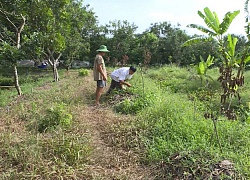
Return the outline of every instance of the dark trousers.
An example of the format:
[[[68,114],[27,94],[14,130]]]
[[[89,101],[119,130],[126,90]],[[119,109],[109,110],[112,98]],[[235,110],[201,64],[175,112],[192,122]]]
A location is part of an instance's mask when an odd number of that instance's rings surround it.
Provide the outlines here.
[[[112,79],[111,84],[109,90],[108,89],[107,94],[110,94],[111,91],[115,89],[119,89],[118,90],[122,89],[122,84],[121,86],[120,82],[117,82],[113,80]]]

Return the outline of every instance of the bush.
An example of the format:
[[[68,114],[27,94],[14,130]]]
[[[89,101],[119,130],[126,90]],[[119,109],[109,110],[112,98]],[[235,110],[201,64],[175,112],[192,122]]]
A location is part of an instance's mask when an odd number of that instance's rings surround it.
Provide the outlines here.
[[[152,93],[146,93],[144,96],[142,95],[135,97],[131,99],[126,99],[122,101],[122,102],[115,106],[115,110],[118,112],[125,114],[135,114],[142,110],[143,109],[149,106],[155,101],[156,97],[156,95]]]
[[[87,76],[89,74],[89,70],[85,69],[84,70],[83,68],[79,70],[79,76]]]
[[[38,124],[38,131],[42,133],[48,130],[52,130],[56,128],[58,126],[62,126],[60,127],[66,128],[70,127],[72,123],[72,115],[66,111],[66,109],[65,104],[57,104],[56,106],[49,109],[47,109],[46,114],[41,120]]]

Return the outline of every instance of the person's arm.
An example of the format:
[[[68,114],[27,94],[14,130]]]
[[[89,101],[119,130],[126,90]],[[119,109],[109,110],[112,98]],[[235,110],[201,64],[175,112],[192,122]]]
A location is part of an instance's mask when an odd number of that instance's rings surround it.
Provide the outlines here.
[[[125,85],[129,87],[133,86],[129,83],[124,81],[125,80],[121,80],[119,81],[120,83],[121,84]]]
[[[102,65],[102,63],[101,63],[97,65],[97,69],[100,73],[102,76],[104,81],[108,80],[107,79],[107,77],[103,70]]]

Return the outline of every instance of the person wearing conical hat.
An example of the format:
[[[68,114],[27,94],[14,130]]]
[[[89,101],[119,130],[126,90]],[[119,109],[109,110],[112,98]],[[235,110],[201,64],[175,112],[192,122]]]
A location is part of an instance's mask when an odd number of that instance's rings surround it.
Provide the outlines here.
[[[96,93],[95,106],[99,106],[100,104],[100,98],[103,93],[103,91],[106,86],[107,74],[105,64],[103,57],[107,52],[110,52],[105,45],[101,45],[96,51],[97,51],[97,54],[94,60],[94,66],[93,70],[94,78],[94,82],[95,80],[97,84],[96,89]]]

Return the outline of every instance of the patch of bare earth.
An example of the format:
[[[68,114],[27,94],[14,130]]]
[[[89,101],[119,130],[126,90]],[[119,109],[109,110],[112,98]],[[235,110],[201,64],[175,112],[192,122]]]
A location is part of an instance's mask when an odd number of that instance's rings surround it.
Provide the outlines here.
[[[97,109],[93,108],[94,96],[96,86],[91,74],[87,77],[78,77],[77,72],[67,74],[67,77],[63,78],[56,86],[62,89],[60,90],[65,92],[65,88],[71,88],[69,94],[70,97],[82,98],[82,103],[72,107],[72,113],[74,117],[76,129],[85,133],[90,137],[90,141],[92,144],[93,149],[84,169],[81,170],[85,172],[84,173],[77,170],[74,172],[76,179],[81,179],[88,180],[86,179],[116,180],[128,179],[131,180],[150,179],[150,170],[140,164],[137,154],[130,150],[124,149],[122,147],[118,147],[106,140],[107,138],[111,139],[114,137],[108,133],[114,124],[129,121],[131,117],[117,114],[113,112],[111,107],[102,107]],[[0,121],[1,129],[0,127],[1,132],[7,131],[17,138],[17,140],[12,139],[12,141],[19,142],[29,134],[25,127],[26,121],[22,121],[20,118],[20,103],[29,109],[31,109],[31,102],[36,99],[36,103],[42,103],[36,96],[32,97],[32,100],[26,95],[18,96],[7,106],[11,109],[6,111],[6,108],[1,108]],[[38,95],[54,88],[54,84],[46,83],[40,87],[35,87],[34,90]],[[60,94],[60,91],[56,92]],[[71,133],[77,133],[76,131]]]
[[[136,154],[131,151],[127,151],[123,149],[115,147],[105,141],[104,137],[106,133],[105,130],[107,127],[112,128],[112,124],[118,121],[126,121],[128,117],[123,117],[119,115],[115,115],[113,112],[108,109],[104,109],[100,108],[99,109],[95,109],[91,107],[86,107],[79,110],[79,117],[85,118],[80,120],[85,121],[86,125],[87,124],[89,132],[88,132],[91,136],[91,140],[93,148],[93,151],[88,163],[87,170],[93,179],[146,179],[147,175],[146,171],[138,162],[138,158]]]
[[[90,104],[86,106],[81,106],[76,110],[77,114],[77,120],[80,125],[83,121],[88,128],[88,132],[90,136],[93,148],[92,154],[89,158],[88,164],[86,167],[87,175],[88,173],[90,179],[108,179],[106,180],[114,179],[127,179],[131,180],[150,179],[150,170],[139,163],[139,158],[136,153],[132,151],[118,147],[113,145],[108,141],[106,141],[107,138],[110,139],[112,135],[108,134],[110,128],[114,125],[118,123],[122,123],[130,120],[131,117],[114,113],[110,107],[105,107],[95,108],[92,106],[93,100]],[[84,87],[81,87],[80,91],[84,91],[84,94],[89,97],[86,98],[89,99],[91,95],[90,93],[92,92],[92,97],[95,90],[95,83],[90,79],[93,77],[86,77],[85,82],[86,83]]]

